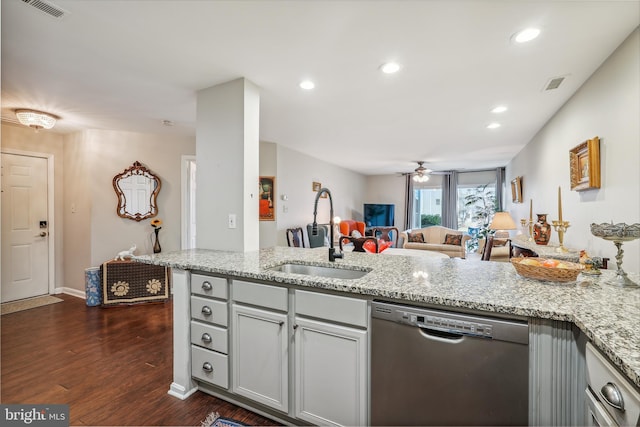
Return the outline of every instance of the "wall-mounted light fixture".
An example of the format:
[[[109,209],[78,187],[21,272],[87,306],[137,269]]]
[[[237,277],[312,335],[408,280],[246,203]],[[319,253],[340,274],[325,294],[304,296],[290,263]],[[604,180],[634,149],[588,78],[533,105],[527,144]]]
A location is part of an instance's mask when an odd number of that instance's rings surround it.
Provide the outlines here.
[[[35,110],[25,109],[16,109],[15,113],[19,122],[24,125],[33,128],[37,131],[40,129],[49,129],[53,128],[55,124],[59,117],[52,114]]]

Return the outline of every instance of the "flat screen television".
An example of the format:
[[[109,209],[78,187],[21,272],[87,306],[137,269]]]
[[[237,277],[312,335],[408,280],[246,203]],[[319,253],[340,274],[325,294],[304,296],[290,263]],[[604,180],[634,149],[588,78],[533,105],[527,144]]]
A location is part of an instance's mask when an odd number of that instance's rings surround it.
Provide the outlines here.
[[[394,204],[364,204],[364,220],[366,227],[379,227],[394,226]]]

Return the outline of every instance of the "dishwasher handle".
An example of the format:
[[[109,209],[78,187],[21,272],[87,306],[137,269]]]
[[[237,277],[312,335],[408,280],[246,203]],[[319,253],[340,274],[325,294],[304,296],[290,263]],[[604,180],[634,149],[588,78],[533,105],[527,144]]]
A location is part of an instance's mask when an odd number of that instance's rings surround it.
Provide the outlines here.
[[[421,335],[425,338],[436,341],[445,343],[454,344],[460,343],[464,340],[465,336],[462,334],[453,333],[430,328],[419,326],[418,328]]]

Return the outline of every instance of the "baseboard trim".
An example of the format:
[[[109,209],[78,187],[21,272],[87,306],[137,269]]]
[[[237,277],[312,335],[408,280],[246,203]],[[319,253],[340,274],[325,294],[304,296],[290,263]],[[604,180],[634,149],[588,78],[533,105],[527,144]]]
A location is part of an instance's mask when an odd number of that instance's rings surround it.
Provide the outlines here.
[[[177,398],[181,400],[185,400],[186,399],[199,389],[195,387],[187,391],[186,388],[179,384],[173,382],[168,390],[168,394]]]
[[[73,288],[63,287],[58,287],[54,289],[55,294],[67,294],[76,297],[84,299],[86,299],[86,293],[82,291]]]

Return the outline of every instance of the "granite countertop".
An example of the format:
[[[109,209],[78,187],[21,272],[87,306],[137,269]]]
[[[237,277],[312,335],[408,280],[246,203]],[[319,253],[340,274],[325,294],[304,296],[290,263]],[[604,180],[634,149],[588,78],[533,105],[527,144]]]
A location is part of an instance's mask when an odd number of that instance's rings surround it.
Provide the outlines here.
[[[206,250],[191,250],[133,257],[137,261],[177,268],[343,292],[411,302],[417,302],[512,315],[574,322],[598,348],[604,352],[636,386],[640,388],[640,288],[622,288],[603,283],[616,275],[614,271],[604,269],[602,276],[579,276],[577,282],[564,283],[539,281],[520,277],[510,263],[472,261],[459,259],[401,256],[386,256],[364,253],[345,253],[344,258],[332,263],[328,262],[327,248],[306,249],[302,248],[275,247],[246,253]],[[300,275],[267,270],[284,262],[344,267],[371,271],[360,279],[340,279]],[[640,274],[629,274],[630,278],[638,284]]]

